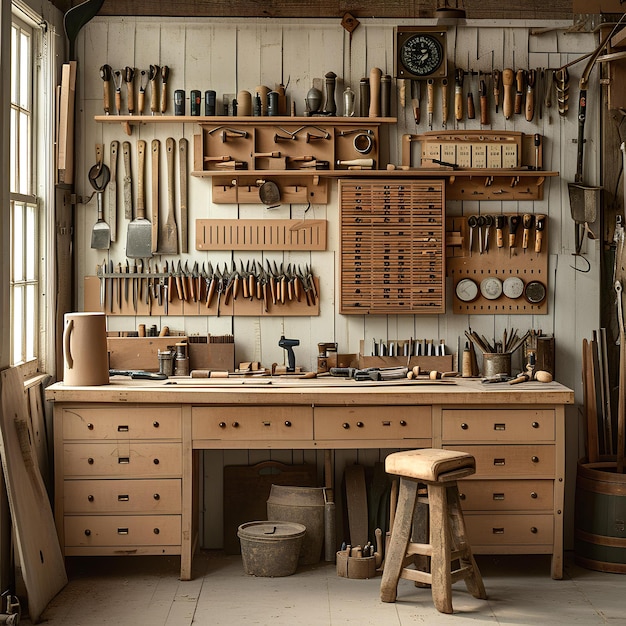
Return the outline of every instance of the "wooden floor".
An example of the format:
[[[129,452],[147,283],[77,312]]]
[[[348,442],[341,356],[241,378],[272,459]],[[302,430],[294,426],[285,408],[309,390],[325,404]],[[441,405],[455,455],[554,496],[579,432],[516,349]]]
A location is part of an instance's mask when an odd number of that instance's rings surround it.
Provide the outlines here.
[[[556,581],[549,577],[549,558],[543,556],[477,557],[489,598],[485,601],[477,600],[468,594],[462,582],[453,586],[454,616],[442,615],[433,608],[429,590],[417,588],[409,581],[400,580],[397,603],[386,604],[379,601],[380,577],[368,580],[351,580],[337,577],[334,564],[300,567],[295,575],[283,578],[257,578],[244,574],[240,557],[216,552],[201,552],[194,560],[194,579],[185,583],[178,580],[179,559],[174,557],[107,557],[66,559],[70,583],[51,603],[43,615],[45,626],[166,626],[207,625],[320,626],[359,625],[396,626],[444,624],[567,625],[626,624],[626,575],[596,573],[576,566],[570,554],[566,556],[564,580]],[[28,618],[24,616],[20,623],[30,625]]]

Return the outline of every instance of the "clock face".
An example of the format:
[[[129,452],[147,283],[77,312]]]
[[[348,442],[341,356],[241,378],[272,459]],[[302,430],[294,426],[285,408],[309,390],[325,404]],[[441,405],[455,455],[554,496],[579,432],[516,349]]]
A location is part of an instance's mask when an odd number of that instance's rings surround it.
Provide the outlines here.
[[[445,31],[418,32],[405,29],[397,32],[397,78],[404,78],[441,77],[447,75],[447,69],[445,49]]]
[[[499,278],[493,277],[488,277],[481,281],[480,288],[481,293],[483,297],[489,300],[494,300],[498,298],[502,295],[502,282]]]
[[[456,286],[455,291],[457,298],[463,302],[471,302],[477,298],[479,290],[477,284],[472,280],[468,278],[464,278],[459,281]]]

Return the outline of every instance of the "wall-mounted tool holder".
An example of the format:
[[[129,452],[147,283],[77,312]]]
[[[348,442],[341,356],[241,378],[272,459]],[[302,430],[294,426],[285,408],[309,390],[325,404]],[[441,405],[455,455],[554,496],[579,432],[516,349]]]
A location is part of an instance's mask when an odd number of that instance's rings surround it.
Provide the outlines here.
[[[445,298],[444,217],[445,211],[444,182],[440,180],[360,180],[342,179],[339,183],[341,219],[340,313],[345,314],[436,314],[445,312]]]
[[[258,204],[262,202],[261,195],[261,186],[267,181],[273,182],[278,186],[280,197],[278,203],[283,204],[326,204],[328,200],[328,180],[316,175],[257,177],[259,176],[244,176],[237,174],[229,176],[212,176],[212,201],[216,204]]]
[[[543,198],[543,188],[546,177],[557,176],[557,172],[543,171],[543,138],[540,134],[530,135],[513,131],[464,130],[460,131],[434,131],[416,135],[405,134],[402,138],[402,165],[406,167],[439,171],[448,181],[446,196],[448,200],[538,200]],[[419,144],[419,167],[416,163],[414,144]]]
[[[317,251],[326,250],[327,236],[327,220],[286,220],[206,219],[197,219],[196,224],[196,250],[294,250]]]
[[[237,269],[233,261],[232,270],[226,266],[209,271],[193,272],[174,270],[167,272],[136,272],[124,273],[103,271],[102,266],[98,267],[96,276],[85,276],[84,281],[84,311],[103,311],[109,315],[146,316],[204,316],[208,315],[251,316],[316,316],[320,314],[319,281],[307,266],[303,268],[290,265],[264,269],[261,264],[246,262],[246,266],[240,261],[241,270]],[[129,284],[127,296],[126,280]],[[133,297],[136,290],[138,297]]]
[[[314,174],[326,171],[366,171],[379,169],[379,125],[384,122],[396,122],[395,118],[341,118],[333,117],[299,118],[283,117],[239,118],[217,118],[212,122],[199,122],[201,133],[194,137],[194,176],[204,176],[240,170],[258,172]]]
[[[491,215],[481,214],[464,217],[451,217],[446,219],[446,255],[447,275],[453,279],[453,312],[468,314],[547,314],[548,266],[548,218],[541,214],[503,214]]]

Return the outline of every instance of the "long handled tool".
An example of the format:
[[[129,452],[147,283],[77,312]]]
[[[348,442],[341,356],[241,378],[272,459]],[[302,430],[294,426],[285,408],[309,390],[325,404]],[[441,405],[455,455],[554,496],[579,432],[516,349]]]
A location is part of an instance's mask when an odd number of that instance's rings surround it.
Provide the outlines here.
[[[75,40],[81,28],[95,16],[103,5],[104,0],[87,0],[80,4],[71,8],[64,14],[64,28],[69,41],[69,56],[70,60],[76,60],[75,49]]]
[[[152,256],[151,243],[151,223],[146,217],[144,194],[145,159],[146,143],[144,140],[137,141],[138,153],[138,178],[137,187],[138,191],[137,204],[137,216],[128,224],[127,236],[126,256],[130,258],[149,258]]]
[[[179,141],[179,184],[180,206],[181,238],[181,253],[188,253],[188,206],[187,191],[188,165],[187,161],[188,147],[188,140],[182,137]]]
[[[167,220],[160,230],[159,251],[164,254],[178,254],[178,235],[175,217],[174,169],[175,159],[174,161],[175,141],[173,138],[169,137],[166,141],[167,175],[168,207],[168,213]]]
[[[151,214],[152,222],[152,252],[156,253],[158,249],[159,221],[160,204],[159,185],[159,171],[160,149],[160,141],[157,139],[153,139],[151,145],[151,150],[152,158],[151,162],[152,170],[151,176],[152,184],[152,210]]]
[[[110,170],[105,164],[95,164],[90,170],[88,176],[91,184],[97,195],[97,210],[98,214],[97,221],[92,229],[91,248],[96,249],[109,249],[111,241],[111,231],[103,216],[103,193],[110,179]]]
[[[618,414],[617,429],[616,473],[624,473],[624,448],[626,441],[626,347],[626,334],[624,324],[622,301],[622,283],[617,279],[615,286],[617,301],[620,347],[619,368]]]

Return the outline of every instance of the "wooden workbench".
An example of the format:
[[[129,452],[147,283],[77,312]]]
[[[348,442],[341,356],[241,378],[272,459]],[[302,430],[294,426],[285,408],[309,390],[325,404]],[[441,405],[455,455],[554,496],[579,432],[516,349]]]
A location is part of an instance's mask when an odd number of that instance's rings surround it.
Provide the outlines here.
[[[202,380],[177,378],[154,382],[112,378],[109,385],[98,387],[66,387],[60,382],[46,389],[46,398],[54,402],[55,488],[55,518],[61,546],[66,556],[126,554],[181,554],[181,579],[189,580],[195,543],[197,510],[194,486],[198,451],[205,449],[342,449],[442,447],[468,451],[476,456],[477,473],[460,485],[469,536],[476,554],[552,554],[552,578],[562,578],[564,480],[565,476],[565,405],[574,403],[573,391],[557,383],[483,384],[478,380],[460,379],[402,384],[363,382],[327,378],[300,380],[279,378]]]

